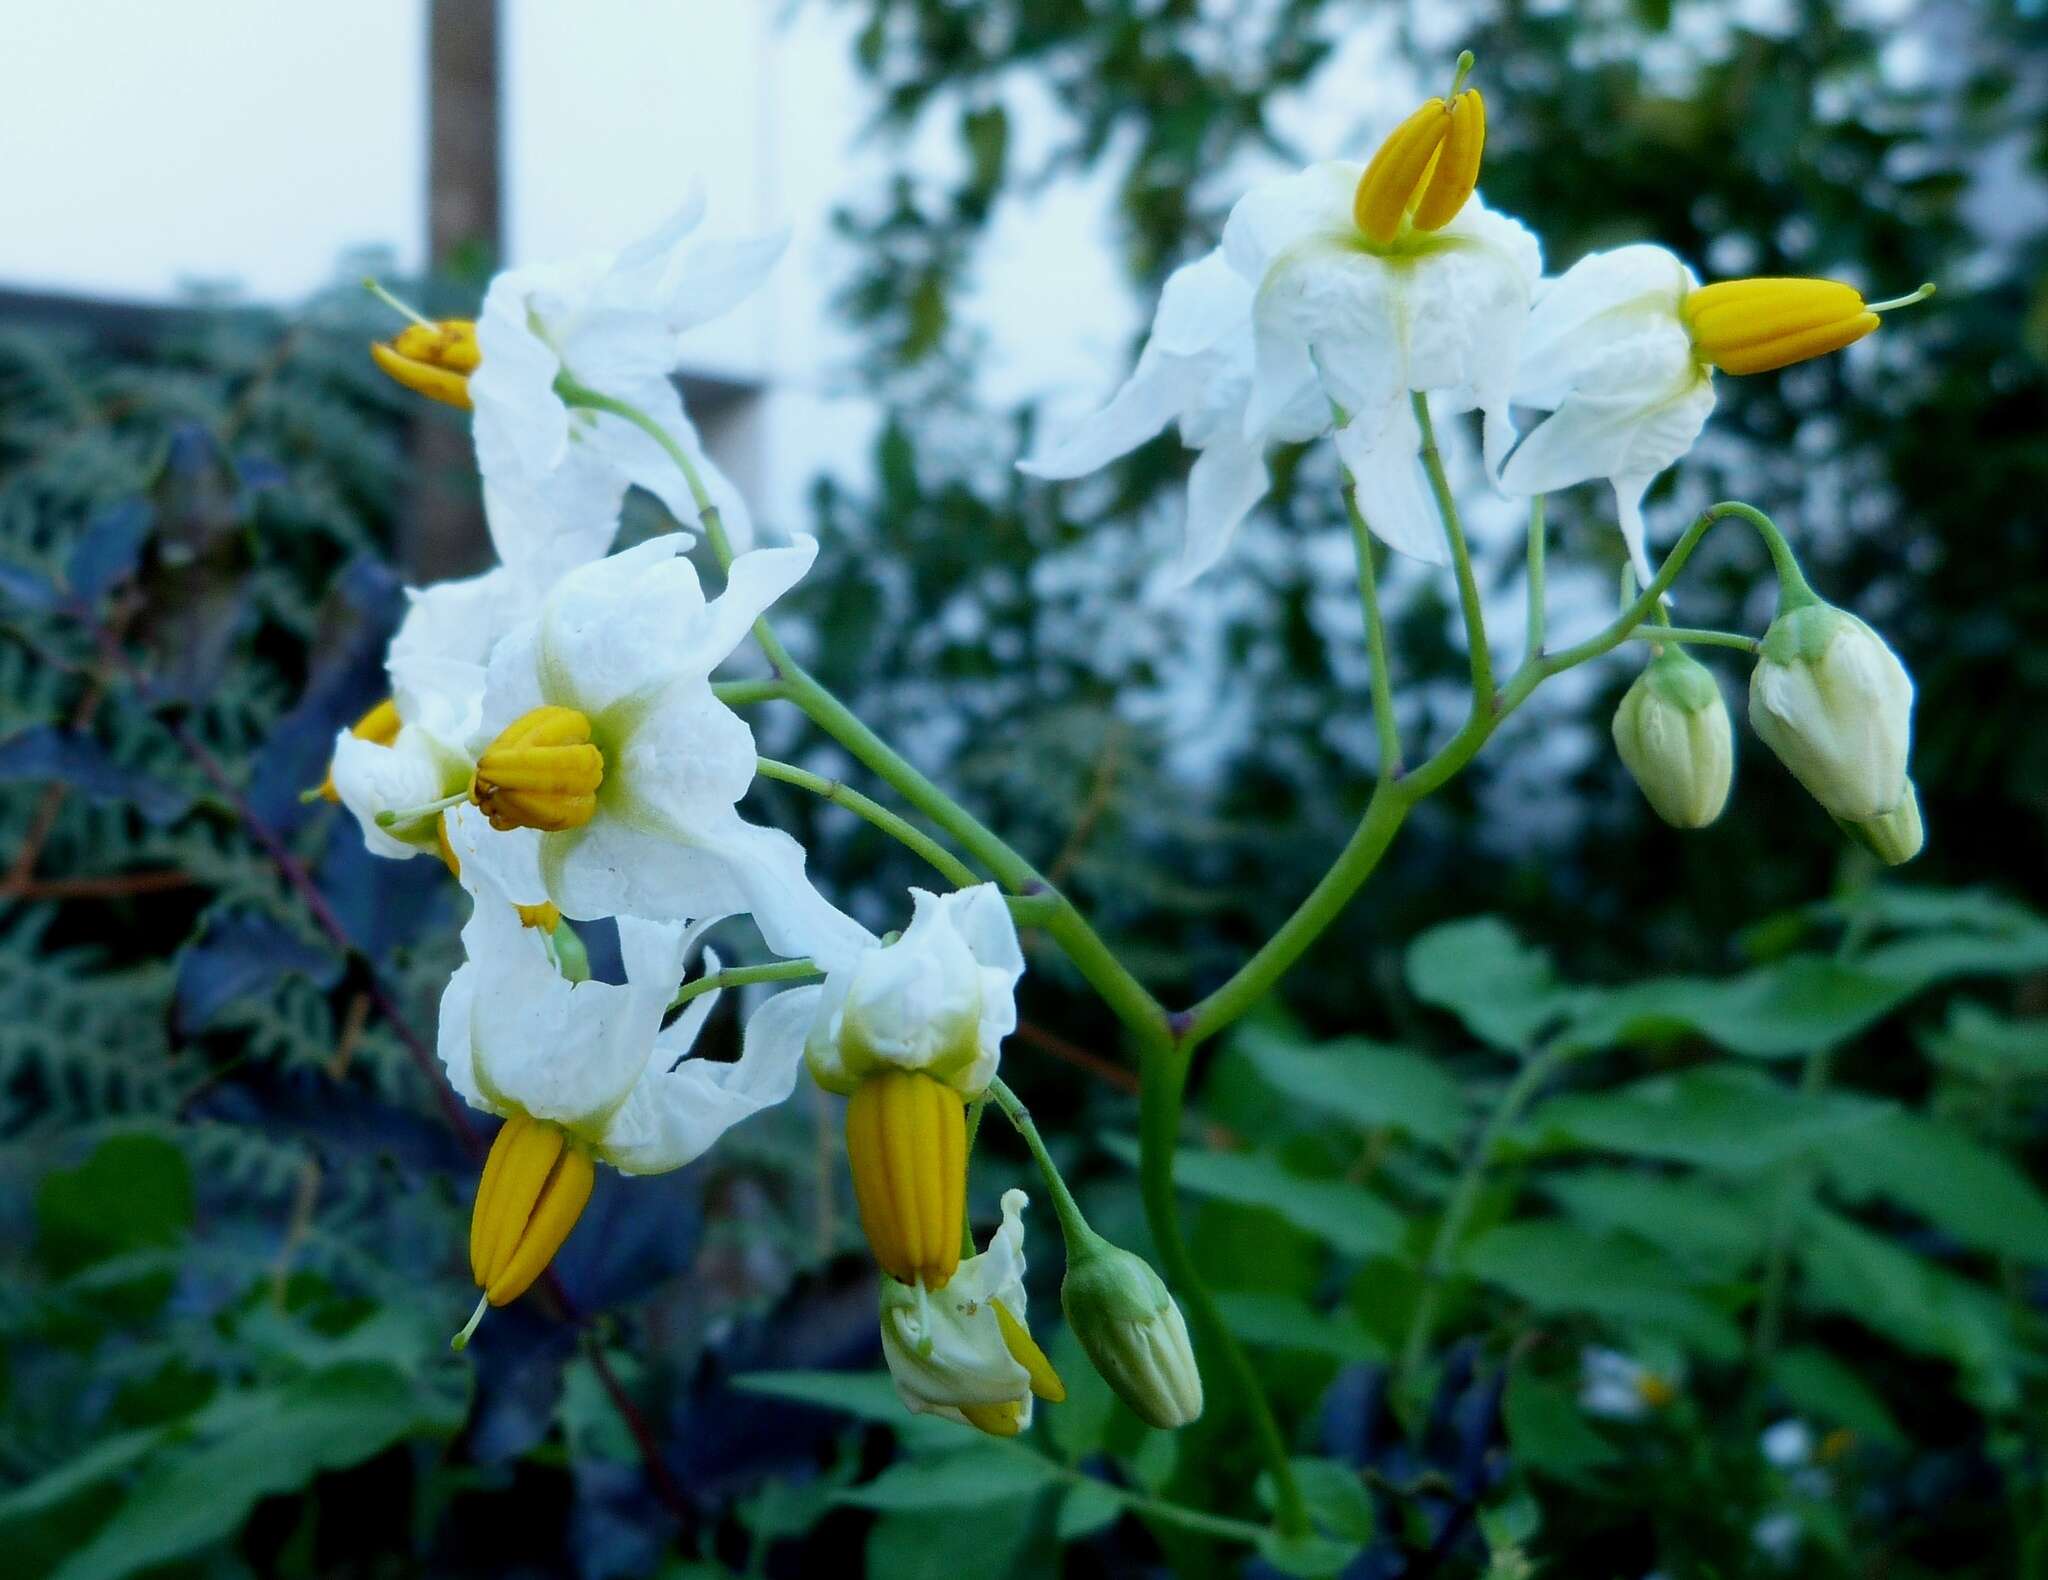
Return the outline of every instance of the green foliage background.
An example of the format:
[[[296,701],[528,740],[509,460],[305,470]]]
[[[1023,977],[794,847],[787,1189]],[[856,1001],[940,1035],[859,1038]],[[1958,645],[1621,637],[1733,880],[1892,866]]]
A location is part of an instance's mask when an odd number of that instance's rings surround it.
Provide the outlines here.
[[[1791,529],[1817,586],[1886,630],[1917,677],[1928,854],[1882,885],[1759,750],[1748,751],[1733,812],[1699,836],[1656,826],[1606,753],[1532,793],[1581,809],[1560,824],[1503,772],[1535,739],[1504,733],[1471,783],[1436,801],[1270,1011],[1203,1059],[1180,1172],[1201,1258],[1279,1400],[1322,1533],[1301,1551],[1204,1540],[1150,1500],[1259,1520],[1257,1472],[1229,1397],[1177,1441],[1144,1429],[1101,1390],[1057,1320],[1050,1222],[1034,1230],[1034,1313],[1075,1395],[1020,1447],[903,1417],[876,1374],[872,1299],[829,1110],[806,1097],[752,1123],[682,1176],[605,1186],[561,1264],[563,1292],[492,1316],[468,1359],[443,1344],[471,1301],[459,1253],[475,1161],[379,993],[428,1039],[460,912],[439,870],[372,861],[334,810],[299,805],[336,729],[367,705],[399,594],[386,562],[411,489],[409,407],[359,354],[377,319],[346,295],[291,316],[203,311],[140,344],[26,328],[0,335],[0,844],[10,857],[0,941],[0,1542],[22,1574],[808,1574],[860,1552],[875,1574],[1304,1572],[1391,1575],[2048,1575],[2043,1447],[2048,1047],[2042,742],[2048,229],[2020,197],[2042,174],[2048,23],[2024,6],[1916,7],[1936,75],[1911,90],[1879,70],[1894,33],[1811,3],[1769,36],[1708,5],[1481,6],[1465,31],[1417,10],[1429,61],[1474,47],[1491,109],[1487,194],[1540,230],[1555,268],[1591,247],[1654,236],[1722,273],[1853,271],[1876,285],[1943,282],[1937,305],[1886,326],[1873,355],[1722,385],[1715,441],[1650,508],[1668,522],[1713,497],[1748,497]],[[1226,9],[1173,0],[844,0],[885,139],[955,127],[959,180],[910,163],[840,218],[859,264],[843,300],[873,351],[860,368],[889,412],[872,489],[819,484],[824,556],[801,605],[808,658],[875,724],[1063,881],[1170,1003],[1214,984],[1315,879],[1361,805],[1367,779],[1337,720],[1364,717],[1364,681],[1319,603],[1314,543],[1342,530],[1321,457],[1282,465],[1276,529],[1195,613],[1146,593],[1186,457],[1166,438],[1098,484],[1049,493],[1008,470],[1034,419],[978,404],[970,287],[991,220],[1008,198],[1076,168],[1117,173],[1119,244],[1141,290],[1214,241],[1235,158],[1276,141],[1271,108],[1383,8],[1307,0]],[[1125,1049],[1053,952],[1036,947],[1012,1069],[1099,1227],[1140,1250]],[[804,834],[836,890],[878,908],[923,874],[851,821],[765,786],[759,810]],[[1260,721],[1199,773],[1148,700],[1202,664]],[[1402,616],[1399,660],[1419,737],[1460,662],[1427,591]],[[1757,627],[1760,559],[1730,535],[1687,581],[1688,619]],[[1553,501],[1561,561],[1612,558],[1606,500],[1589,488]],[[1048,85],[1067,120],[1039,165],[1012,148],[1010,96],[1020,76]],[[1020,1149],[991,1134],[976,1161],[977,1222],[1024,1172]],[[1616,660],[1575,709],[1598,731],[1628,671]],[[843,770],[784,720],[761,718],[771,749]]]

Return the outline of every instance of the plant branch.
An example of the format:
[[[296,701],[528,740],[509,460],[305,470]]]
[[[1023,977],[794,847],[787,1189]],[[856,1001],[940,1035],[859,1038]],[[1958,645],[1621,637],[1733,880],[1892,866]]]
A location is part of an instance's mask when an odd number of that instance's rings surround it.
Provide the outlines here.
[[[957,888],[971,887],[981,881],[977,875],[942,845],[895,813],[848,785],[774,759],[763,757],[757,758],[757,773],[763,777],[798,787],[851,811],[925,860]]]
[[[1546,636],[1547,614],[1546,574],[1547,528],[1545,517],[1545,496],[1538,494],[1531,497],[1527,539],[1527,565],[1528,569],[1526,637],[1523,663],[1528,663],[1541,656]]]
[[[1369,527],[1357,503],[1355,481],[1346,473],[1344,494],[1351,527],[1361,603],[1371,663],[1371,698],[1379,751],[1379,770],[1382,781],[1398,776],[1403,768],[1398,723],[1395,714],[1385,625],[1377,587],[1373,545]]]
[[[1418,391],[1411,394],[1411,402],[1422,439],[1421,456],[1450,547],[1468,641],[1474,713],[1484,712],[1494,705],[1494,683],[1492,662],[1484,626],[1483,608],[1458,510],[1444,470],[1425,395]]]

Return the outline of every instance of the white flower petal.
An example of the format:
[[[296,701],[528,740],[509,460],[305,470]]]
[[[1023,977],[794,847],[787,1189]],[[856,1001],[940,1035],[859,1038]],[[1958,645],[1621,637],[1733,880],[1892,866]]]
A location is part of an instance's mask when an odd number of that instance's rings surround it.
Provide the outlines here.
[[[715,994],[699,997],[657,1041],[655,1055],[612,1122],[604,1144],[606,1159],[627,1174],[652,1174],[682,1167],[700,1157],[730,1127],[791,1095],[801,1065],[804,1035],[819,989],[808,986],[780,993],[767,1000],[748,1020],[740,1059],[730,1063],[686,1058]]]
[[[1420,431],[1407,396],[1396,396],[1371,409],[1361,410],[1336,436],[1337,449],[1353,479],[1358,507],[1371,531],[1393,549],[1434,565],[1449,564],[1449,546],[1420,461]]]
[[[1185,586],[1219,561],[1246,515],[1266,494],[1271,486],[1262,444],[1234,437],[1216,441],[1199,453],[1190,471],[1184,545],[1176,579]]]
[[[339,800],[355,817],[371,853],[400,860],[434,848],[433,822],[430,818],[394,832],[378,826],[378,813],[411,811],[440,800],[464,787],[469,775],[468,759],[422,726],[404,725],[390,745],[381,745],[343,731],[338,734],[330,770]]]
[[[1698,283],[1680,258],[1659,246],[1637,244],[1587,255],[1560,276],[1541,285],[1526,328],[1513,396],[1514,403],[1552,410],[1598,366],[1616,340],[1638,334],[1646,323],[1676,323],[1684,295]]]
[[[493,829],[479,807],[464,802],[443,814],[450,847],[465,877],[474,867],[481,880],[500,893],[507,902],[516,905],[540,905],[549,897],[540,870],[541,833],[524,827],[501,832]]]
[[[1020,471],[1045,479],[1068,479],[1091,473],[1150,439],[1176,417],[1195,394],[1201,371],[1182,359],[1166,356],[1147,346],[1135,371],[1099,412],[1084,421],[1062,442],[1018,463]]]

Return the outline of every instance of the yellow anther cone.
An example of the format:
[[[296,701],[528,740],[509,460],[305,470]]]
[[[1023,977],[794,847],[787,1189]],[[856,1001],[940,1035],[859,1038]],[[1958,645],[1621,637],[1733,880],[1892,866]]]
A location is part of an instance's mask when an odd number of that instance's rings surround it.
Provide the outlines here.
[[[1879,319],[1855,288],[1836,281],[1804,278],[1753,278],[1711,284],[1687,294],[1682,311],[1700,358],[1726,372],[1739,375],[1769,371],[1838,350],[1862,338],[1878,326]]]
[[[374,706],[360,717],[350,728],[349,734],[377,745],[389,746],[396,738],[402,724],[394,701],[387,698]],[[333,779],[331,765],[316,793],[319,797],[330,802],[338,802],[339,798]]]
[[[1461,91],[1448,102],[1439,97],[1428,100],[1391,133],[1368,164],[1354,196],[1354,219],[1361,233],[1378,246],[1394,243],[1405,225],[1424,232],[1439,230],[1457,216],[1476,187],[1485,138],[1484,104],[1477,89]]]
[[[603,754],[591,741],[590,721],[581,713],[566,707],[546,706],[528,712],[506,728],[479,758],[469,797],[499,831],[525,826],[553,833],[583,826],[596,811],[596,795],[604,776]]]
[[[922,1281],[927,1289],[941,1289],[952,1277],[960,1260],[966,1177],[965,1105],[958,1091],[923,1073],[893,1070],[869,1076],[855,1090],[847,1105],[846,1138],[859,1215],[872,1250],[882,1269],[906,1285]]]
[[[963,1404],[957,1407],[969,1423],[986,1434],[999,1437],[1016,1437],[1021,1433],[1023,1401],[1009,1400],[994,1404]]]
[[[447,320],[436,324],[412,323],[389,342],[372,342],[371,355],[379,368],[401,385],[442,403],[466,410],[471,408],[467,377],[481,364],[475,324],[467,320]]]
[[[491,1306],[503,1306],[523,1293],[548,1265],[574,1226],[588,1200],[594,1181],[594,1165],[587,1151],[569,1139],[561,1127],[521,1115],[506,1122],[495,1139],[480,1182],[472,1219],[470,1250],[473,1277]]]

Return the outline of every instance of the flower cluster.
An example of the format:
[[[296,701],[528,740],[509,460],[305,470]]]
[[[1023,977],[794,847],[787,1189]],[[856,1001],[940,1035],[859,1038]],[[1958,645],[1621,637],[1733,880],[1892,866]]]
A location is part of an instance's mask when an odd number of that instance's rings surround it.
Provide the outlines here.
[[[1369,162],[1327,161],[1250,189],[1230,211],[1219,247],[1169,277],[1135,371],[1104,407],[1064,439],[1019,464],[1030,475],[1061,480],[1094,471],[1177,421],[1183,443],[1198,452],[1189,476],[1180,577],[1189,581],[1218,563],[1238,526],[1268,490],[1267,450],[1332,434],[1359,516],[1390,549],[1439,565],[1465,552],[1430,496],[1423,430],[1432,393],[1451,411],[1480,411],[1486,476],[1507,495],[1535,496],[1599,478],[1612,486],[1621,536],[1641,584],[1654,580],[1641,504],[1652,481],[1689,451],[1715,406],[1714,374],[1761,374],[1846,347],[1876,329],[1884,312],[1924,299],[1934,288],[1872,305],[1851,285],[1824,279],[1755,278],[1703,284],[1675,253],[1645,243],[1589,254],[1557,277],[1544,276],[1538,239],[1516,219],[1487,207],[1478,190],[1487,121],[1465,54],[1448,98],[1432,98],[1392,131]],[[1918,803],[1904,772],[1911,687],[1887,649],[1888,683],[1826,686],[1795,677],[1772,655],[1798,645],[1781,638],[1757,670],[1750,712],[1759,734],[1853,836],[1893,863],[1919,850]],[[1719,694],[1702,666],[1671,656],[1647,673],[1614,722],[1621,755],[1659,813],[1680,826],[1700,826],[1719,815],[1730,785],[1733,752]],[[1885,668],[1857,639],[1842,648],[1834,665]],[[1846,756],[1868,782],[1836,795]]]
[[[705,456],[673,381],[688,331],[741,299],[782,249],[779,236],[727,242],[700,234],[701,199],[623,252],[499,275],[477,321],[414,322],[372,351],[380,368],[422,395],[471,412],[495,568],[417,591],[386,656],[392,695],[338,736],[323,795],[346,806],[379,856],[438,858],[472,899],[464,955],[441,1000],[438,1048],[455,1091],[502,1121],[477,1188],[470,1247],[480,1317],[540,1278],[591,1197],[598,1163],[632,1176],[684,1167],[739,1121],[790,1096],[802,1070],[845,1102],[845,1141],[860,1219],[881,1273],[881,1347],[906,1405],[1008,1436],[1065,1389],[1025,1324],[1023,1193],[1009,1192],[987,1249],[971,1255],[965,1188],[977,1117],[992,1100],[1024,1136],[1046,1177],[1068,1254],[1061,1306],[1090,1360],[1142,1420],[1164,1428],[1194,1420],[1204,1398],[1185,1319],[1156,1272],[1089,1229],[998,1067],[1025,967],[1008,896],[939,851],[954,892],[913,891],[902,933],[878,939],[816,889],[799,843],[738,810],[764,763],[712,676],[751,633],[784,673],[775,690],[825,723],[836,704],[788,662],[765,617],[815,561],[813,540],[758,547],[738,496]],[[1833,350],[1871,331],[1881,310],[1835,282],[1758,280],[1704,286],[1671,254],[1644,245],[1593,256],[1546,280],[1535,236],[1478,196],[1487,118],[1465,56],[1449,96],[1424,103],[1365,164],[1326,161],[1246,193],[1214,252],[1171,278],[1137,369],[1099,417],[1026,468],[1061,478],[1093,469],[1174,421],[1194,449],[1183,575],[1209,569],[1268,485],[1267,448],[1331,435],[1364,522],[1394,549],[1470,573],[1442,474],[1425,442],[1431,395],[1480,414],[1487,475],[1507,491],[1537,492],[1599,477],[1613,483],[1627,547],[1660,615],[1638,504],[1650,479],[1689,447],[1713,405],[1713,370],[1749,374]],[[1812,594],[1777,529],[1745,507],[1780,569],[1780,616],[1761,643],[1710,632],[1758,652],[1749,710],[1756,731],[1851,835],[1889,862],[1910,857],[1922,836],[1906,762],[1912,683],[1875,632]],[[1644,627],[1658,651],[1613,722],[1619,754],[1663,817],[1697,827],[1720,815],[1732,775],[1732,734],[1718,688],[1668,626]],[[795,982],[752,1009],[736,1062],[692,1057],[721,991],[734,979]],[[746,917],[779,962],[729,974],[709,948],[685,978],[708,928]],[[614,552],[627,488],[656,494],[679,529]],[[592,981],[578,923],[615,926],[624,981]],[[689,555],[702,535],[723,576],[712,596]],[[1475,708],[1489,684],[1475,620]],[[1518,437],[1514,408],[1547,414]]]
[[[417,590],[386,657],[392,695],[338,737],[323,795],[354,813],[370,850],[392,859],[438,856],[472,900],[464,957],[443,994],[437,1045],[451,1085],[471,1105],[502,1118],[477,1189],[469,1252],[481,1299],[457,1342],[542,1275],[590,1199],[599,1162],[631,1176],[675,1170],[700,1157],[730,1126],[791,1095],[803,1067],[846,1101],[846,1143],[861,1220],[882,1272],[881,1345],[906,1404],[1005,1436],[1028,1426],[1033,1398],[1062,1399],[1064,1387],[1025,1327],[1023,1193],[1004,1197],[1002,1224],[984,1253],[964,1260],[969,1107],[987,1099],[1025,966],[1007,902],[992,884],[912,896],[902,936],[880,941],[816,890],[797,841],[738,812],[759,764],[750,728],[714,690],[712,675],[815,560],[815,542],[756,548],[739,498],[704,455],[672,381],[683,333],[740,299],[781,250],[780,238],[725,243],[700,237],[698,202],[619,255],[500,275],[478,321],[414,322],[371,352],[379,367],[417,393],[472,412],[487,519],[499,563],[484,574]],[[725,980],[709,948],[693,981],[685,968],[708,928],[744,915],[783,964],[770,974],[824,980],[773,994],[751,1013],[736,1062],[691,1057]],[[683,529],[613,553],[627,487],[659,496]],[[625,981],[592,981],[577,923],[615,925]],[[695,527],[708,539],[725,574],[709,597],[690,558]],[[1181,1396],[1200,1400],[1183,1331]]]

